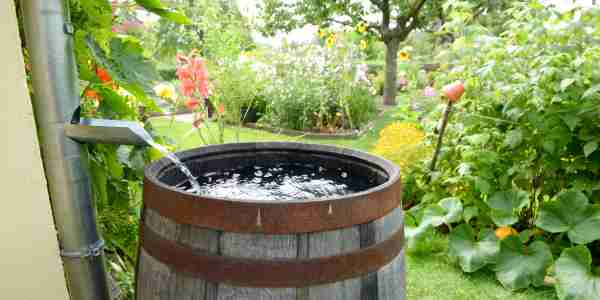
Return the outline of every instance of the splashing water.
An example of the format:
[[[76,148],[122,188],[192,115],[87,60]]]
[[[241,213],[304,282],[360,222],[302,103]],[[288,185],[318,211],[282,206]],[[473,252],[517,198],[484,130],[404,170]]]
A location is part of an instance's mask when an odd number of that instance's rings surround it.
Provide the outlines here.
[[[200,188],[193,187],[186,182],[177,186],[178,189],[200,195],[232,199],[259,200],[271,200],[286,201],[326,197],[342,196],[370,188],[376,184],[376,177],[362,175],[338,168],[333,170],[310,164],[290,163],[282,163],[274,165],[262,165],[246,166],[230,169],[225,169],[202,174],[198,177]]]
[[[173,153],[164,147],[164,146],[157,143],[151,139],[145,141],[151,146],[163,154],[176,165],[176,166],[188,179],[189,184],[191,185],[190,192],[200,191],[201,187],[196,178],[192,173],[188,167]]]

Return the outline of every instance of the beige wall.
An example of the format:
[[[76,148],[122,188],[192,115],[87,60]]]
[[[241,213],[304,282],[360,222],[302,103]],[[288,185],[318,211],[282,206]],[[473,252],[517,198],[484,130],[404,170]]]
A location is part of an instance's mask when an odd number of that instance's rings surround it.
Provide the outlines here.
[[[21,300],[43,300],[68,299],[64,276],[58,250],[58,246],[38,144],[31,103],[27,90],[13,0],[0,0],[0,93],[0,299]]]

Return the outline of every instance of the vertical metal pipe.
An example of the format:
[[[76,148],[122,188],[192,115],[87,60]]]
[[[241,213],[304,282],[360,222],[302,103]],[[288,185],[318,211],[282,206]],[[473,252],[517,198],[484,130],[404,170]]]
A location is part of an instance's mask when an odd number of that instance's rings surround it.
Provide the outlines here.
[[[103,256],[101,251],[102,243],[97,230],[89,177],[79,144],[66,137],[64,127],[69,123],[72,113],[79,104],[78,87],[78,79],[74,55],[72,32],[68,18],[65,0],[21,0],[25,34],[31,62],[34,94],[33,104],[54,217],[63,259],[65,274],[71,299],[78,300],[102,300],[109,299]]]

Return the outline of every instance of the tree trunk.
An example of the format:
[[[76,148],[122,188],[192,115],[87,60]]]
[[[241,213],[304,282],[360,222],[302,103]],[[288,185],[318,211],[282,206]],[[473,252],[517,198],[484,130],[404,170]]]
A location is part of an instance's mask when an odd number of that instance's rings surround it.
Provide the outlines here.
[[[396,103],[395,99],[397,92],[397,58],[399,47],[400,41],[397,39],[391,39],[385,42],[386,47],[385,70],[384,97],[384,105],[395,105]]]

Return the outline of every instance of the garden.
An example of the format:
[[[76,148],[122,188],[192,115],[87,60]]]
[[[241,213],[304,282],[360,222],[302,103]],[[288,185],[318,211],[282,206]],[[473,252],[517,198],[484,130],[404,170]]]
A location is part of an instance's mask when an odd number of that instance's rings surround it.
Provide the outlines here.
[[[428,1],[290,1],[176,0],[70,0],[70,13],[74,27],[75,52],[80,82],[83,114],[88,117],[134,121],[141,123],[157,142],[171,151],[232,142],[289,141],[334,145],[372,153],[389,159],[401,168],[407,245],[407,299],[600,299],[600,69],[595,65],[600,59],[600,7],[557,8],[549,1],[490,1],[468,0]],[[142,186],[145,165],[164,156],[156,149],[130,146],[86,145],[100,230],[106,242],[107,268],[126,299],[133,299],[139,219],[142,211]]]

